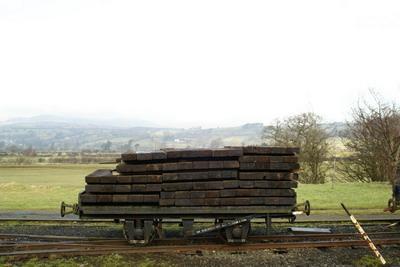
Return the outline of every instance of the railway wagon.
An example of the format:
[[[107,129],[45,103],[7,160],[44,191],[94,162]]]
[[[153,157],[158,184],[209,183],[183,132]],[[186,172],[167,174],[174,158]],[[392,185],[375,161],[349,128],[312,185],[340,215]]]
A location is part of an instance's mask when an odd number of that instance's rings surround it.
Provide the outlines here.
[[[99,169],[85,177],[86,185],[84,191],[79,194],[78,203],[73,205],[61,204],[61,216],[73,212],[83,219],[112,219],[122,222],[126,239],[133,244],[147,244],[154,238],[163,236],[162,222],[171,219],[180,219],[183,235],[187,237],[214,232],[224,237],[227,242],[233,243],[246,241],[253,219],[265,219],[267,231],[271,228],[271,218],[287,218],[293,222],[296,215],[303,212],[309,215],[310,209],[309,201],[299,204],[295,200],[299,166],[297,155],[299,148],[287,147],[247,146],[243,147],[227,147],[219,149],[164,149],[156,152],[130,153],[122,154],[115,169]],[[211,219],[211,227],[194,230],[195,219]],[[69,212],[65,212],[68,207],[73,209]]]
[[[397,209],[398,210],[400,206],[400,167],[398,167],[396,171],[396,174],[395,179],[392,186],[392,198],[388,200],[388,208],[384,210],[394,213]]]

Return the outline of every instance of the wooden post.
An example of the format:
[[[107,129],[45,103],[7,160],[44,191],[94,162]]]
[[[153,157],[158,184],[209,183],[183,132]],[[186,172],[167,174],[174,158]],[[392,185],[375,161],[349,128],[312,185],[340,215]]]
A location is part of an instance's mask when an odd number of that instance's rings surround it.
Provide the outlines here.
[[[344,205],[342,202],[341,205],[350,218],[352,222],[363,238],[368,244],[370,248],[378,259],[380,260],[383,265],[387,264],[386,263],[386,260],[385,260],[371,240],[368,236],[364,230],[353,215],[351,214],[350,213]]]

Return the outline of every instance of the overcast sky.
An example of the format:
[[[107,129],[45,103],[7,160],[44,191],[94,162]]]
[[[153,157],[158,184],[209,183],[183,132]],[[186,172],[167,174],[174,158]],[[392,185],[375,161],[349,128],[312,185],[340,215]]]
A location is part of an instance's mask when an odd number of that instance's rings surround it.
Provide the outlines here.
[[[400,102],[400,1],[297,1],[217,1],[148,1],[71,1],[0,0],[0,120],[16,117],[44,114],[96,117],[121,117],[152,121],[161,125],[180,126],[216,126],[239,125],[246,122],[258,122],[269,123],[275,118],[302,112],[313,111],[323,116],[326,121],[338,121],[346,119],[352,105],[372,87],[387,99]]]

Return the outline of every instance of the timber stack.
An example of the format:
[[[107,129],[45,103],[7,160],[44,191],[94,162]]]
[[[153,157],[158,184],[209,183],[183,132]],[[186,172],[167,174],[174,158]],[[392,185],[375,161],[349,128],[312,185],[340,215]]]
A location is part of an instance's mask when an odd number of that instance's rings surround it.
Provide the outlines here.
[[[169,207],[234,206],[294,206],[296,202],[296,193],[293,188],[297,188],[297,182],[299,165],[297,155],[299,148],[287,147],[244,146],[246,147],[227,147],[219,149],[165,149],[155,152],[122,154],[120,161],[115,170],[103,169],[94,172],[85,178],[87,184],[84,191],[79,195],[81,205],[127,205]]]

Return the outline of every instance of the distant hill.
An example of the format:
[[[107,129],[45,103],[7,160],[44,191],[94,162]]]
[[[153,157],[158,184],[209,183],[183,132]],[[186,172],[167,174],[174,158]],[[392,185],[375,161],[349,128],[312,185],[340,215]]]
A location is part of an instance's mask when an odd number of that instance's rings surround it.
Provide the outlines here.
[[[48,116],[39,116],[31,118],[16,119],[0,123],[0,151],[4,151],[6,148],[23,149],[31,146],[40,151],[61,151],[100,150],[108,149],[121,152],[131,149],[138,149],[144,151],[158,149],[164,147],[202,147],[249,144],[259,144],[263,124],[259,123],[249,124],[237,127],[216,128],[204,129],[200,127],[184,129],[180,128],[166,128],[142,125],[153,125],[147,122],[140,123],[136,121],[129,122],[124,120],[116,121],[109,121],[89,120]],[[142,126],[136,127],[131,127],[136,123]],[[111,145],[106,142],[110,141]]]
[[[0,126],[8,125],[12,125],[20,127],[52,127],[62,125],[69,127],[89,128],[98,127],[119,127],[123,128],[130,127],[157,127],[158,125],[149,121],[129,119],[117,118],[111,118],[95,119],[91,118],[71,117],[64,116],[44,115],[35,116],[26,118],[15,118],[2,122],[0,120]]]
[[[97,150],[123,152],[130,150],[140,150],[145,151],[154,150],[165,147],[177,147],[181,148],[192,147],[221,147],[225,145],[240,145],[261,144],[261,134],[264,127],[263,123],[250,123],[236,127],[225,127],[204,129],[200,127],[186,129],[182,128],[167,128],[157,127],[149,122],[118,120],[109,121],[105,120],[92,120],[76,118],[66,118],[50,116],[39,116],[31,118],[16,119],[0,123],[0,151],[11,150],[9,149],[19,150],[31,147],[39,151],[68,151]],[[333,123],[323,125],[335,134],[344,127],[344,123]],[[140,125],[133,128],[132,125]]]

